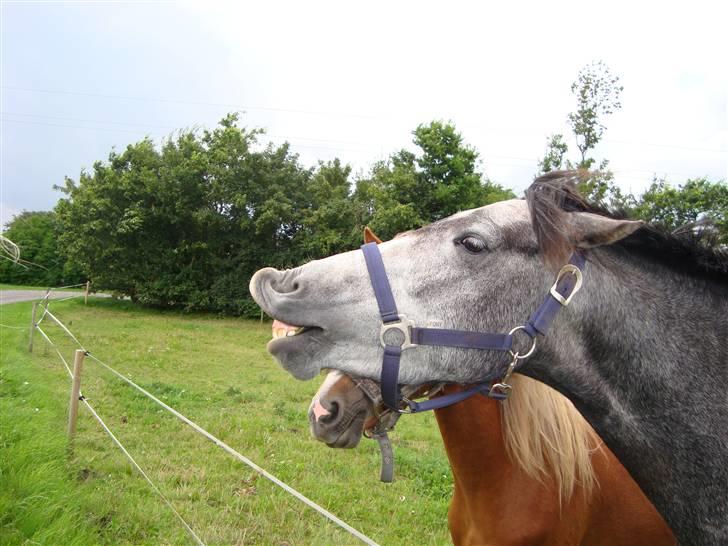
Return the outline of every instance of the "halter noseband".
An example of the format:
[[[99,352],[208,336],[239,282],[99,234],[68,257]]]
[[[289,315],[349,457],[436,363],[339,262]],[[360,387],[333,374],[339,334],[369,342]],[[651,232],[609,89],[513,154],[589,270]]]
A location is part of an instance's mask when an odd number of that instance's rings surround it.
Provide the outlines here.
[[[484,333],[448,329],[416,327],[414,322],[398,312],[380,252],[376,243],[371,242],[361,246],[381,317],[380,342],[384,349],[382,369],[380,378],[382,399],[386,407],[398,413],[415,413],[445,407],[459,402],[479,393],[498,400],[508,399],[512,388],[508,382],[519,361],[529,357],[536,348],[536,336],[545,334],[561,308],[567,306],[582,284],[582,269],[586,263],[582,253],[574,252],[568,264],[563,266],[544,301],[523,325],[513,328],[508,334]],[[401,355],[403,351],[419,345],[440,346],[509,352],[512,358],[504,373],[495,373],[484,381],[467,390],[416,403],[402,396],[398,382]],[[520,330],[527,334],[532,341],[528,351],[523,354],[513,350],[513,335]],[[498,383],[489,384],[498,377],[502,377]],[[409,409],[401,409],[403,401]]]

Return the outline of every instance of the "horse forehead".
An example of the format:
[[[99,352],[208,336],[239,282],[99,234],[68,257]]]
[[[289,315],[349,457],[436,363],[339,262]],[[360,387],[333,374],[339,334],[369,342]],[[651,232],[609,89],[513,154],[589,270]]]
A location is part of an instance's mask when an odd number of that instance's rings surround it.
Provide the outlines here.
[[[495,203],[478,208],[462,211],[452,215],[442,221],[444,227],[466,227],[481,224],[486,224],[498,228],[511,226],[516,224],[530,221],[530,217],[527,202],[523,199],[512,199]]]
[[[485,214],[486,218],[498,226],[503,227],[526,221],[529,221],[529,212],[527,202],[523,199],[513,199],[495,203],[481,208],[480,210]]]

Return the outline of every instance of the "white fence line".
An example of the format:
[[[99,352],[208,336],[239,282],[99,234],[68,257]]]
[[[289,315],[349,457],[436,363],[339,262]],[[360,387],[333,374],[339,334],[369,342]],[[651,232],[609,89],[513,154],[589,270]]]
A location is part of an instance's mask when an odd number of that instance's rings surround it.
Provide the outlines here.
[[[121,450],[135,468],[149,484],[151,487],[172,511],[198,545],[205,546],[204,542],[199,537],[172,504],[169,500],[154,483],[114,434],[79,390],[79,400],[83,402],[97,421],[112,440]],[[38,325],[36,328],[46,340],[56,351],[59,357],[63,363],[70,378],[73,380],[74,376],[69,365],[57,346]]]
[[[185,520],[168,499],[154,483],[117,438],[85,398],[81,397],[80,399],[86,406],[97,421],[126,456],[139,473],[143,476],[150,486],[162,499],[172,511],[188,532],[200,546],[206,546],[200,538]]]
[[[44,314],[34,327],[41,333],[48,343],[55,348],[71,377],[73,375],[67,363],[56,346],[39,326],[41,320],[47,315],[77,344],[79,348],[85,351],[87,356],[165,409],[194,430],[264,477],[364,543],[370,546],[379,546],[377,543],[324,508],[320,506],[270,473],[200,426],[110,366],[99,359],[88,351],[83,346],[64,324],[48,310],[49,299],[46,299],[46,305]],[[157,491],[199,543],[203,544],[197,536],[136,463],[131,456],[101,420],[85,399],[82,399],[112,438],[152,486]]]

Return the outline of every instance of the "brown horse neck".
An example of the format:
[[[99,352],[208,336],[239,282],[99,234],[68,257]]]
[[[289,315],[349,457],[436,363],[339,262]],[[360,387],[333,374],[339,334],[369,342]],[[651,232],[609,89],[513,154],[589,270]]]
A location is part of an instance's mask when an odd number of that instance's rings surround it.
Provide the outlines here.
[[[496,476],[513,466],[505,450],[499,407],[497,402],[480,395],[476,395],[464,401],[434,412],[437,420],[455,480],[463,484],[480,482],[486,472],[490,476]],[[444,388],[444,393],[456,392],[464,388],[460,386],[450,385]]]

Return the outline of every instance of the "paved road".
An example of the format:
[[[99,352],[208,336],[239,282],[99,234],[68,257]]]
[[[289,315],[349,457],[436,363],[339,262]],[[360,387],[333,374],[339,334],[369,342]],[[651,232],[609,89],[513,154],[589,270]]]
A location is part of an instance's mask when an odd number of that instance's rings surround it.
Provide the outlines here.
[[[27,301],[39,300],[45,295],[46,291],[44,290],[0,290],[0,304],[13,303]],[[85,292],[81,291],[60,291],[51,293],[50,299],[60,299],[70,297],[74,295],[78,295],[82,296]]]

